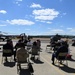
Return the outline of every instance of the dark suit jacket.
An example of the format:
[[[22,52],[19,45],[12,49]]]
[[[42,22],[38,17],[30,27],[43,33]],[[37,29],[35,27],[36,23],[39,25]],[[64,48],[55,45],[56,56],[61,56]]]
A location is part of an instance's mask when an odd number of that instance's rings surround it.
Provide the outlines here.
[[[62,46],[59,48],[58,49],[56,53],[56,58],[61,51],[63,53],[66,52],[68,53],[68,47],[64,46]]]
[[[16,51],[18,49],[16,48],[20,48],[25,45],[24,44],[24,43],[17,43],[15,46]]]
[[[3,44],[3,49],[10,49],[12,52],[11,54],[2,54],[5,55],[9,55],[9,56],[13,54],[13,50],[13,46],[7,43],[4,45]]]

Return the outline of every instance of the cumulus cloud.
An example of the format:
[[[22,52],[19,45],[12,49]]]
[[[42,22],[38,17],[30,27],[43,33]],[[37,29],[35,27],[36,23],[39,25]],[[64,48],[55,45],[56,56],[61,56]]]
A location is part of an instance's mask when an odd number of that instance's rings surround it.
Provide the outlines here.
[[[33,5],[32,3],[30,7],[33,8],[42,8],[40,4],[37,4],[33,3]]]
[[[20,19],[14,19],[12,20],[7,20],[6,22],[12,25],[33,25],[35,23],[33,22],[28,20]]]
[[[42,20],[52,20],[56,17],[58,16],[51,16],[47,15],[49,16],[35,16],[35,19]]]
[[[2,14],[6,14],[7,12],[4,10],[0,10],[1,15]]]
[[[52,22],[51,21],[41,20],[35,20],[43,23],[52,24]]]
[[[36,20],[52,20],[57,17],[58,17],[59,12],[54,9],[43,9],[39,10],[33,10],[33,15],[34,15]]]

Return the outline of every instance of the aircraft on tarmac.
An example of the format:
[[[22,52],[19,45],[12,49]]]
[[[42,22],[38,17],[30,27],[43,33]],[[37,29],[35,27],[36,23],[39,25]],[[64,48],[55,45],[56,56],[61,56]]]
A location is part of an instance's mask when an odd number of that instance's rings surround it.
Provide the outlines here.
[[[12,35],[13,33],[6,32],[0,31],[0,41],[5,41],[10,38],[15,37],[19,37],[23,40],[27,39],[27,35],[24,33],[20,33],[22,34],[15,35],[15,32],[14,35]]]

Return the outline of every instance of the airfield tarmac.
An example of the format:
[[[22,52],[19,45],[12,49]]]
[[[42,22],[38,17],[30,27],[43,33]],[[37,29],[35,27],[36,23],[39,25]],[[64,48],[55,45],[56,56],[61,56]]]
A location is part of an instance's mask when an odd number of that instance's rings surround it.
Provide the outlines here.
[[[34,71],[33,75],[75,75],[75,47],[71,46],[71,44],[69,44],[70,51],[72,55],[72,59],[70,60],[68,60],[68,66],[64,65],[60,65],[60,67],[59,67],[57,62],[55,65],[52,65],[51,57],[53,52],[53,51],[49,49],[47,50],[46,51],[46,47],[49,43],[49,40],[42,40],[41,43],[41,49],[40,56],[40,60],[36,60],[34,61],[30,60],[30,62],[31,62],[34,69]],[[19,75],[19,74],[17,74],[17,67],[16,62],[13,61],[8,63],[9,64],[3,64],[1,63],[2,59],[2,48],[0,51],[0,75],[15,75]],[[31,75],[27,69],[23,69],[22,67],[21,73],[20,71],[20,75],[27,75]],[[13,40],[13,44],[15,45],[17,41],[18,40]],[[0,44],[5,44],[5,42],[0,42]],[[66,62],[63,63],[66,64]]]

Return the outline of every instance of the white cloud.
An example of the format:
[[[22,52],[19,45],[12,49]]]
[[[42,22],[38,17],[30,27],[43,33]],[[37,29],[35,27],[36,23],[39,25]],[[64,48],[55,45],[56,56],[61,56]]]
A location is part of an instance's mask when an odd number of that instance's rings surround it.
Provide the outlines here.
[[[43,20],[39,21],[43,23],[51,24],[53,22]],[[40,20],[35,20],[38,21]]]
[[[42,20],[52,20],[58,16],[59,12],[57,11],[54,10],[56,9],[42,9],[40,10],[34,10],[33,13],[34,17],[35,15],[35,19]]]
[[[0,13],[4,14],[8,13],[4,10],[0,10]]]
[[[40,10],[34,10],[33,13],[35,15],[58,15],[60,13],[57,11],[54,10],[56,9],[42,9]]]
[[[30,7],[33,8],[41,8],[41,6],[42,5],[38,4],[33,3],[33,5],[32,3]]]
[[[7,23],[14,25],[33,25],[35,23],[33,22],[28,20],[20,19],[15,19],[13,20],[7,20]]]
[[[35,19],[42,20],[52,20],[56,17],[58,16],[51,16],[47,15],[49,16],[35,16]]]

